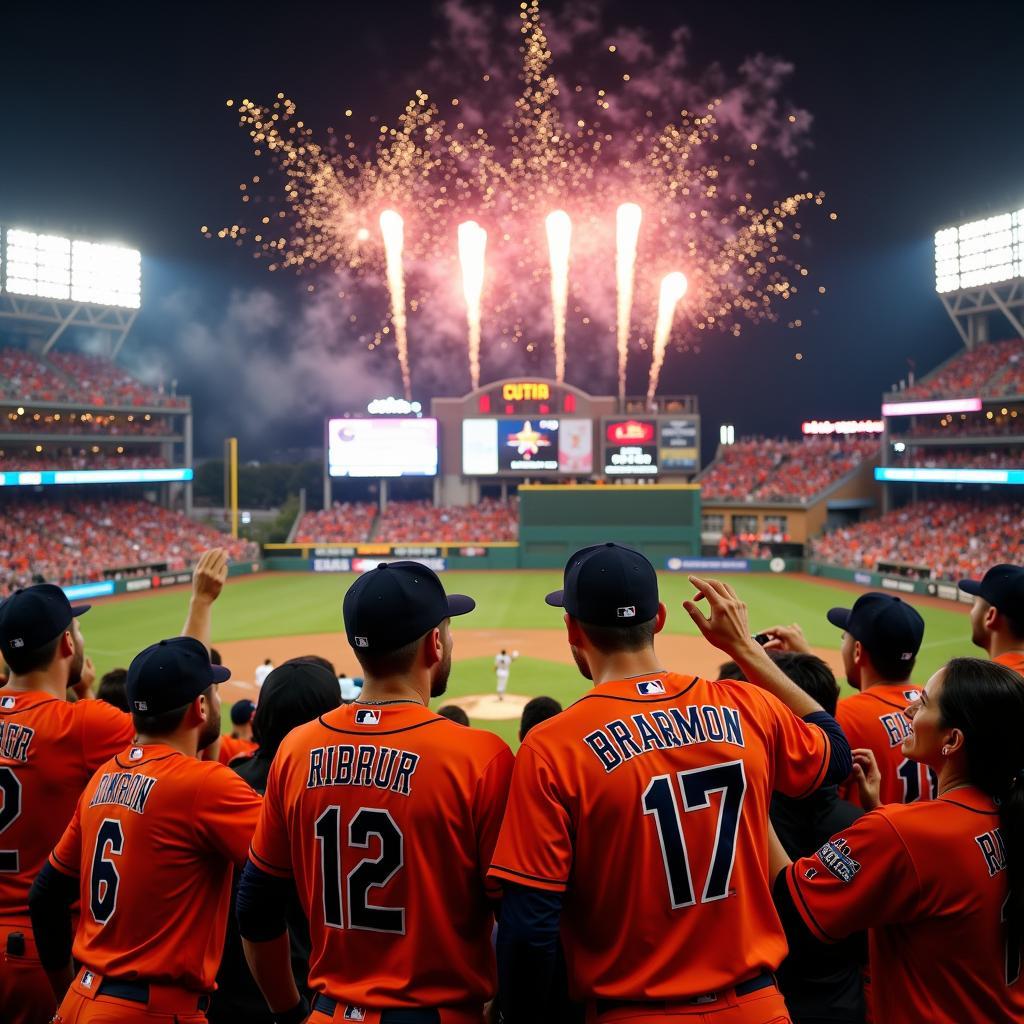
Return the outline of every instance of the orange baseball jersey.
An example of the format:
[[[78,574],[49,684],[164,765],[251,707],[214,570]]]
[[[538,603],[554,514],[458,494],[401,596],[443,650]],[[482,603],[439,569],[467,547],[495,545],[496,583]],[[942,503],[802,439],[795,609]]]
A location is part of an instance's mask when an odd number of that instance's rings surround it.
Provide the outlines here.
[[[495,993],[496,971],[491,942],[493,915],[484,880],[499,830],[514,759],[506,743],[492,733],[456,725],[415,702],[403,701],[380,705],[348,704],[288,734],[273,762],[251,854],[252,862],[267,873],[293,878],[311,927],[310,987],[348,1005],[375,1008],[481,1004]]]
[[[220,763],[227,765],[236,757],[251,754],[256,750],[258,745],[254,742],[234,738],[227,734],[220,736],[220,744],[218,756]]]
[[[808,927],[821,941],[832,941],[869,927],[873,1019],[888,1024],[951,1024],[1024,1020],[1024,992],[1018,952],[1009,950],[1002,911],[1008,894],[1005,847],[998,812],[991,798],[969,786],[954,790],[935,800],[909,806],[889,805],[867,814],[824,845],[818,853],[787,868],[787,882],[796,907]]]
[[[50,857],[50,864],[63,874],[80,877],[81,917],[73,948],[74,958],[99,975],[174,985],[200,992],[212,990],[223,950],[231,897],[233,868],[244,863],[260,807],[260,798],[237,774],[215,762],[202,762],[160,743],[129,748],[102,765],[85,788],[71,822]]]
[[[723,989],[779,964],[788,949],[768,886],[768,810],[773,789],[798,798],[820,786],[830,760],[830,743],[824,731],[801,720],[773,696],[749,684],[664,673],[601,684],[561,714],[530,731],[518,753],[506,815],[490,873],[492,879],[566,894],[561,925],[572,989],[577,998],[676,1000]]]
[[[901,750],[901,744],[911,730],[909,720],[903,710],[920,695],[920,688],[909,683],[878,685],[840,701],[835,716],[847,737],[851,748],[870,748],[874,754],[881,772],[880,795],[882,803],[909,803],[933,799],[937,793],[938,779],[934,770],[905,757]],[[840,788],[842,797],[862,807],[858,786],[850,781]]]
[[[996,663],[1004,665],[1024,676],[1024,653],[1016,651],[1011,651],[998,656],[993,659]]]
[[[13,691],[0,690],[0,791],[3,800],[0,810],[0,921],[28,924],[28,890],[74,812],[75,804],[96,768],[131,741],[135,733],[129,715],[103,702],[93,699],[72,703],[46,693]]]

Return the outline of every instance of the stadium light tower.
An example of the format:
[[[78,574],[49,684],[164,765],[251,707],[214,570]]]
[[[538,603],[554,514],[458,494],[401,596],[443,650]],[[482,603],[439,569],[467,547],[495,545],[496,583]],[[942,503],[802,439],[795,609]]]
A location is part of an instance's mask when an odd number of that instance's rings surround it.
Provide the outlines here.
[[[1001,313],[1020,338],[1024,336],[1024,208],[980,220],[942,229],[935,234],[936,291],[962,339],[969,349],[988,340],[988,314]]]
[[[5,321],[36,337],[33,347],[41,354],[47,354],[69,327],[83,327],[108,334],[110,357],[116,357],[134,322],[141,304],[141,257],[138,251],[124,247],[6,227],[0,229],[0,325]]]

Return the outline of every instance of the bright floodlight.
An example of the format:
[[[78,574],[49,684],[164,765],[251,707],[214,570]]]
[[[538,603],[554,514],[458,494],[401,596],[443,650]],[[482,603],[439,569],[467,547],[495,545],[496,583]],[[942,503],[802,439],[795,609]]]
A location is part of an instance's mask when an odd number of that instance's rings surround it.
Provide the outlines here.
[[[935,237],[936,291],[942,293],[987,285],[1024,276],[1024,209],[937,231]]]
[[[6,261],[5,288],[8,292],[30,296],[60,299],[69,299],[71,286],[71,241],[67,238],[45,235],[9,228],[6,233]]]
[[[132,308],[140,307],[141,288],[140,255],[138,251],[120,247],[77,240],[72,243],[72,274],[71,297],[74,301]]]

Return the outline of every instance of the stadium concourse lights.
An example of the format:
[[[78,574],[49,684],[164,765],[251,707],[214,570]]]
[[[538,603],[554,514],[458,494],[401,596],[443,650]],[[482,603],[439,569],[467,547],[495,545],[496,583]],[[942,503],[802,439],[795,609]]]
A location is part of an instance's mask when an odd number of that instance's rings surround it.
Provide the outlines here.
[[[0,252],[0,287],[8,294],[138,310],[141,300],[141,257],[139,251],[125,247],[57,236],[6,227],[3,233],[4,248]]]
[[[720,425],[720,443],[723,445],[731,445],[735,444],[735,429],[734,425],[726,424]]]

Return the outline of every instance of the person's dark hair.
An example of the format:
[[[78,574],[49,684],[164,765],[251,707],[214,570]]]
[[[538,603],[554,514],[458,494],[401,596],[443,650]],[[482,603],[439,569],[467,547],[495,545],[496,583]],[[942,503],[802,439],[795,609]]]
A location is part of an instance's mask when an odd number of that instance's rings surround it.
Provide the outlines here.
[[[596,625],[580,621],[579,625],[592,645],[603,654],[608,655],[623,652],[637,652],[651,647],[655,635],[656,617],[643,622],[623,627]]]
[[[562,706],[556,699],[546,696],[539,696],[533,698],[524,706],[520,722],[519,737],[521,743],[532,728],[557,715],[563,710]]]
[[[116,668],[109,671],[102,676],[97,690],[97,698],[127,713],[130,709],[125,689],[127,670],[122,668]]]
[[[815,655],[797,652],[770,652],[766,652],[787,677],[797,684],[801,690],[818,702],[825,711],[834,716],[837,706],[840,689],[832,671],[824,661]],[[722,664],[719,669],[718,679],[746,681],[746,676],[734,661],[729,661]]]
[[[299,681],[285,673],[278,675],[271,673],[261,689],[253,724],[253,734],[259,745],[258,753],[263,758],[272,758],[286,736],[295,728],[313,720],[341,705],[340,688],[332,667],[326,668],[319,657],[289,659],[286,665],[302,664],[308,668],[305,678]]]
[[[219,666],[222,665],[222,657],[219,651],[216,648],[210,647],[210,660],[211,664]]]
[[[453,722],[462,726],[470,726],[470,719],[464,709],[457,705],[449,704],[438,709],[437,714],[450,720]]]
[[[895,657],[874,652],[865,648],[879,676],[887,683],[901,683],[909,680],[914,670],[916,662],[916,657],[902,661]]]
[[[354,648],[356,657],[364,672],[371,676],[381,677],[402,675],[410,671],[415,661],[423,637],[422,636],[407,644],[388,652],[371,653],[361,648]]]
[[[1024,682],[1016,672],[997,663],[975,658],[954,658],[946,666],[938,705],[943,725],[963,732],[968,781],[998,801],[1002,838],[1005,845],[1009,894],[1005,912],[1012,942],[1020,950],[1024,945],[1024,747],[1020,744],[1024,730]]]
[[[42,646],[30,650],[26,649],[16,649],[7,653],[6,658],[8,666],[12,674],[20,676],[48,668],[54,660],[60,640],[64,632]]]
[[[133,711],[132,716],[133,723],[136,733],[156,737],[166,736],[175,732],[180,726],[191,704],[157,713],[149,713]],[[213,689],[214,683],[202,692],[208,701],[212,700]]]
[[[317,655],[307,655],[290,660],[297,661],[308,662],[322,666],[324,668],[337,678],[337,674],[333,663],[325,657]]]

